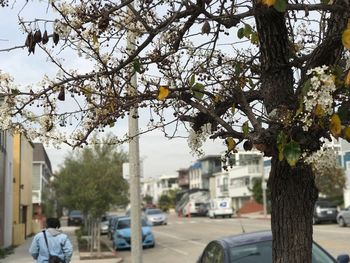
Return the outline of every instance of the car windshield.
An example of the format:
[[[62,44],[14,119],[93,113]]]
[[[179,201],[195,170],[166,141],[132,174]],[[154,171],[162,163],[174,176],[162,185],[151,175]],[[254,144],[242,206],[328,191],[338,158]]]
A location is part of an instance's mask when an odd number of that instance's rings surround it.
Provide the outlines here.
[[[235,247],[231,247],[229,251],[230,255],[230,262],[239,263],[264,262],[262,263],[272,263],[272,241],[265,241],[262,242]],[[337,263],[333,259],[322,250],[319,246],[314,243],[312,249],[312,263]]]
[[[121,230],[120,229],[130,228],[131,226],[131,220],[129,219],[125,219],[121,220],[118,220],[118,221],[117,229]],[[142,220],[142,226],[148,226],[147,222],[144,220]]]
[[[325,201],[320,201],[322,202],[318,202],[315,204],[321,208],[336,208],[336,204],[335,206],[333,203]]]
[[[70,212],[70,216],[81,216],[82,214],[82,212],[78,210],[74,210]]]
[[[146,214],[151,215],[157,214],[161,214],[163,212],[159,209],[149,209],[151,210],[147,210],[146,213]]]

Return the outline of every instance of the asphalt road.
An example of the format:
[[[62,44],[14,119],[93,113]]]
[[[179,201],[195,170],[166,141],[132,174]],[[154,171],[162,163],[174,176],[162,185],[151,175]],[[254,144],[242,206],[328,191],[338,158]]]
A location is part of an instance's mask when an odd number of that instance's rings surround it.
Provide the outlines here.
[[[266,219],[250,219],[246,218],[220,219],[212,219],[201,217],[183,218],[179,218],[175,216],[170,216],[168,225],[164,226],[156,226],[152,228],[156,239],[156,244],[155,248],[143,249],[143,263],[195,263],[208,242],[218,237],[242,233],[242,227],[247,232],[270,229],[270,220]],[[314,226],[314,240],[322,246],[335,257],[340,254],[350,254],[350,227],[341,228],[334,224],[327,224],[323,224]],[[130,263],[130,251],[118,251],[118,256],[122,257],[125,263]]]

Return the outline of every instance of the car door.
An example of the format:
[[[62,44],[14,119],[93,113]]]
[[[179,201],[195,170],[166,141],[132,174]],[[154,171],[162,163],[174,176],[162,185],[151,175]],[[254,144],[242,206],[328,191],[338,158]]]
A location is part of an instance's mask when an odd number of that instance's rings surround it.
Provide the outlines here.
[[[210,243],[209,243],[203,252],[200,262],[201,263],[226,263],[226,261],[224,261],[224,250],[223,248],[218,242],[214,241]]]
[[[350,224],[350,206],[346,208],[343,215],[344,217],[345,222],[348,224]]]

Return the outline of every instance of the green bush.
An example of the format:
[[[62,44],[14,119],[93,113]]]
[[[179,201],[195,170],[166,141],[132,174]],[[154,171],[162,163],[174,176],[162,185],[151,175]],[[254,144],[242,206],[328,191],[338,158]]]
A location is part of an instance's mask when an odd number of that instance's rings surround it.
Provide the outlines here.
[[[3,258],[5,258],[7,255],[12,254],[14,253],[14,249],[15,247],[13,246],[8,247],[3,249],[0,249],[0,259]]]

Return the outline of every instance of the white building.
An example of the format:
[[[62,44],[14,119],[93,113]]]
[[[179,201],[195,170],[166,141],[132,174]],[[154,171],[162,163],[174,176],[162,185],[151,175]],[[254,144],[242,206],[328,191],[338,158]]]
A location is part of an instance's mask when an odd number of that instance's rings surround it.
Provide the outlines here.
[[[178,180],[178,175],[163,175],[157,178],[144,178],[142,183],[141,194],[143,198],[147,195],[153,197],[153,202],[154,204],[158,203],[160,196],[164,194],[168,194],[170,190],[174,190],[179,189]]]
[[[0,134],[0,248],[4,248],[8,247],[12,245],[12,238],[13,214],[12,210],[13,202],[13,152],[13,144],[12,135],[7,131],[1,131]]]
[[[240,151],[234,154],[230,162],[231,167],[229,166],[227,171],[223,169],[221,172],[215,173],[213,178],[210,180],[210,184],[211,198],[224,197],[232,197],[232,204],[233,208],[237,209],[241,208],[244,202],[251,200],[252,194],[249,189],[252,188],[254,182],[254,178],[262,178],[263,174],[262,154],[257,151],[244,152],[246,151]]]
[[[194,164],[190,166],[189,171],[189,181],[190,185],[189,188],[192,189],[196,188],[203,189],[210,189],[210,183],[209,185],[210,177],[215,173],[221,171],[221,159],[219,155],[209,155],[204,157],[197,160]]]
[[[346,207],[350,206],[350,144],[344,140],[341,140],[341,153],[340,151],[341,157],[341,163],[344,169],[345,169],[345,173],[347,181],[346,186],[344,190],[344,207]]]

